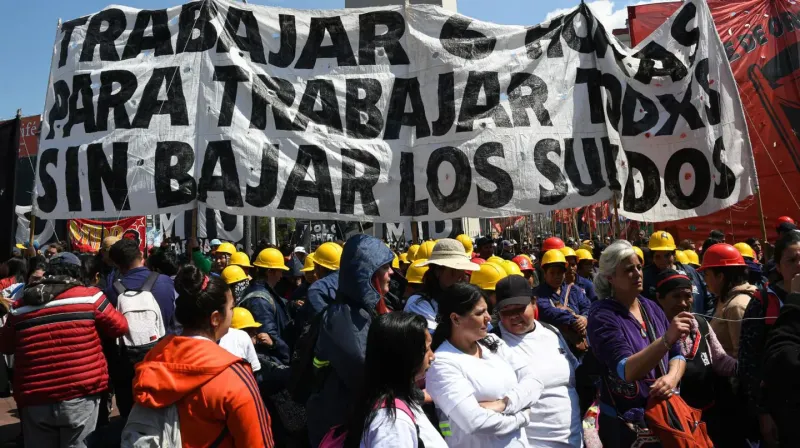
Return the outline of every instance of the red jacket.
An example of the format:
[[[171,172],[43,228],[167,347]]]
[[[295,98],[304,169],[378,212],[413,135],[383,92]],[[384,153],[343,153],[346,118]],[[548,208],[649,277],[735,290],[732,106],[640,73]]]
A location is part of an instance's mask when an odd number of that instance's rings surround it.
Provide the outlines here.
[[[59,292],[49,301],[44,294],[40,294],[36,305],[26,305],[26,294],[14,304],[6,323],[0,330],[0,352],[15,355],[15,366],[13,383],[14,397],[18,406],[50,404],[103,392],[108,389],[108,367],[101,346],[100,335],[109,338],[118,338],[128,331],[127,321],[113,306],[97,288],[61,284],[59,288],[50,290]]]

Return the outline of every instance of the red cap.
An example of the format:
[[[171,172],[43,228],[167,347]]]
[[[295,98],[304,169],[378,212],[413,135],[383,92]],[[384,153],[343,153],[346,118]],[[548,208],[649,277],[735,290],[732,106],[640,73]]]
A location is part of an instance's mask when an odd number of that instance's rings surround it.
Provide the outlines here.
[[[782,216],[777,219],[778,223],[777,224],[779,225],[785,223],[796,225],[796,223],[791,217],[787,216]]]
[[[708,248],[704,253],[702,265],[699,269],[701,271],[710,268],[736,266],[747,266],[741,254],[734,246],[723,243],[718,243]]]
[[[555,237],[551,237],[544,240],[542,247],[542,252],[545,252],[551,250],[564,248],[565,244],[561,238]]]
[[[520,255],[513,258],[512,261],[518,265],[521,271],[534,271],[533,267],[528,259]]]

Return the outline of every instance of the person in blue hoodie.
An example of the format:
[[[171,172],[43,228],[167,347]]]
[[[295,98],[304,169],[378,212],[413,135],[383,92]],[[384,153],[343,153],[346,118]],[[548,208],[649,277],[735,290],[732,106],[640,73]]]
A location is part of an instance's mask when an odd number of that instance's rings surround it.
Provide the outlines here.
[[[539,309],[539,320],[559,328],[571,344],[575,343],[580,337],[585,337],[588,313],[591,303],[581,288],[566,282],[566,273],[569,266],[563,250],[553,249],[545,253],[542,259],[543,280],[534,291],[534,295],[537,299],[537,305]]]
[[[314,316],[320,312],[331,303],[336,296],[336,292],[339,285],[339,275],[340,261],[342,254],[342,247],[335,243],[331,242],[326,242],[319,246],[314,253],[314,260],[315,272],[318,280],[308,288],[305,317],[309,321]]]
[[[325,376],[320,390],[312,393],[307,404],[307,413],[309,437],[312,446],[318,446],[327,431],[334,426],[345,423],[350,405],[358,397],[354,396],[363,384],[364,363],[368,331],[373,318],[389,311],[384,299],[389,290],[393,253],[384,243],[373,237],[358,233],[346,242],[342,255],[339,276],[342,280],[336,292],[335,299],[324,312],[315,351],[315,364],[327,365],[319,374]]]
[[[643,296],[654,301],[657,300],[656,293],[657,276],[666,269],[673,269],[679,273],[687,276],[692,280],[693,312],[703,315],[710,316],[714,315],[715,298],[707,289],[705,282],[700,274],[691,266],[677,262],[675,256],[676,246],[672,235],[664,231],[656,231],[650,238],[648,247],[652,255],[652,264],[646,266],[643,270]]]

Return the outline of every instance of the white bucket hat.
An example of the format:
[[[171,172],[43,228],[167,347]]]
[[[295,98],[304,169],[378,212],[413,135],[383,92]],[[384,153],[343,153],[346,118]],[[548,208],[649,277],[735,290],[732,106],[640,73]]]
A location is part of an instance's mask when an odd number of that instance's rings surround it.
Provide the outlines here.
[[[475,271],[481,269],[478,264],[471,262],[464,249],[462,243],[454,239],[439,239],[434,247],[428,260],[420,264],[420,266],[435,265],[447,267],[454,269],[469,271]]]

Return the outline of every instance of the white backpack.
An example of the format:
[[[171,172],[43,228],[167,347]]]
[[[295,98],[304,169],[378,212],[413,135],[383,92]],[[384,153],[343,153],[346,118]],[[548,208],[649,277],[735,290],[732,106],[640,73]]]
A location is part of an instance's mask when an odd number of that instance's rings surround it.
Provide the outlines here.
[[[117,309],[125,318],[129,327],[129,332],[120,338],[120,345],[131,349],[144,348],[148,350],[160,340],[165,334],[165,328],[159,305],[151,291],[154,284],[160,274],[152,272],[139,290],[128,290],[119,279],[115,280],[114,287],[118,294]]]
[[[182,440],[180,432],[179,415],[177,404],[158,409],[146,407],[139,404],[134,404],[121,435],[120,448],[182,448]],[[208,448],[218,448],[229,434],[227,424],[217,438],[210,444]]]
[[[129,415],[121,437],[120,448],[182,448],[182,441],[180,433],[179,417],[178,410],[175,404],[159,409],[150,408],[135,404]]]

